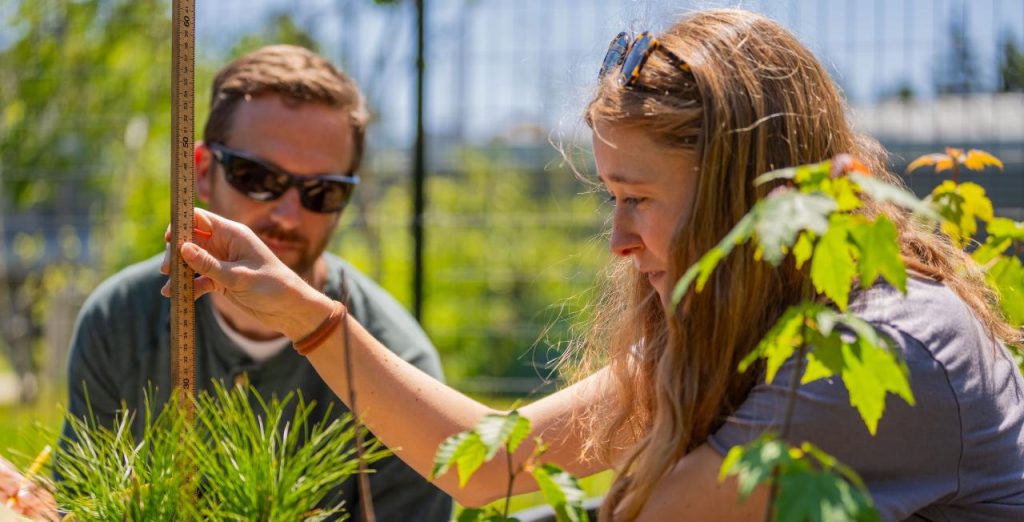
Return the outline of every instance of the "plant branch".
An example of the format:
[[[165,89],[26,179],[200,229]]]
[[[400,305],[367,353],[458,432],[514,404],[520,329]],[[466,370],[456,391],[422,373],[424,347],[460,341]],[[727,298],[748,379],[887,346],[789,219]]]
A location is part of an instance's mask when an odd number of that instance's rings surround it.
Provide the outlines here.
[[[375,517],[366,461],[363,454],[364,446],[364,431],[357,413],[356,394],[354,387],[354,376],[352,360],[350,350],[348,322],[346,317],[342,322],[343,347],[345,358],[345,367],[350,409],[352,413],[355,439],[355,450],[359,469],[358,476],[358,489],[364,522],[375,522]],[[344,270],[340,270],[340,297],[342,302],[347,308],[350,304],[347,283]]]
[[[808,329],[805,315],[802,330],[802,337],[799,349],[797,354],[796,367],[793,374],[787,396],[787,401],[784,413],[784,419],[780,435],[780,439],[784,441],[788,434],[791,426],[793,414],[795,407],[797,391],[803,369],[807,348],[806,342]],[[778,493],[778,468],[773,471],[773,479],[764,520],[767,522],[771,522],[773,517],[774,505],[775,499]]]
[[[510,504],[515,476],[516,476],[517,472],[513,470],[512,461],[512,453],[508,444],[506,444],[506,458],[509,477],[507,490],[505,498],[504,514],[504,518],[507,519],[509,515]]]

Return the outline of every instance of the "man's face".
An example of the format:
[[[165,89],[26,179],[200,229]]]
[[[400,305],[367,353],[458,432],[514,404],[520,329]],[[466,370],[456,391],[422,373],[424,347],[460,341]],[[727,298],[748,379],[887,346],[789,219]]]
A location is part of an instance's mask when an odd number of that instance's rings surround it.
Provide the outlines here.
[[[346,110],[318,104],[287,106],[278,95],[267,95],[240,102],[234,114],[226,147],[258,158],[293,174],[310,176],[328,173],[345,173],[351,168],[354,154],[351,124]],[[204,145],[197,148],[197,182],[198,196],[213,212],[249,226],[283,262],[303,277],[309,277],[315,263],[325,248],[340,218],[340,212],[325,214],[312,211],[301,205],[298,190],[293,186],[275,200],[257,201],[236,190],[225,180],[223,168]]]

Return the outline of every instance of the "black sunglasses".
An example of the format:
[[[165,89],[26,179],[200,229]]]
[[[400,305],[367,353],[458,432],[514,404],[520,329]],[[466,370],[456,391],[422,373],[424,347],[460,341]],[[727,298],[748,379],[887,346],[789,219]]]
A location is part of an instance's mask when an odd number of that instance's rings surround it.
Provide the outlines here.
[[[625,32],[621,32],[613,38],[605,55],[598,77],[600,79],[617,66],[621,68],[618,84],[627,87],[637,86],[641,71],[651,54],[657,51],[663,52],[672,64],[686,72],[691,72],[690,66],[673,52],[662,46],[658,40],[648,32],[644,31],[635,38]]]
[[[260,201],[270,201],[282,196],[291,186],[298,189],[302,206],[311,211],[321,213],[331,213],[341,211],[350,200],[356,186],[361,179],[353,173],[304,176],[289,173],[270,163],[241,151],[234,150],[217,143],[209,143],[207,146],[224,169],[226,179],[231,186],[251,198]]]

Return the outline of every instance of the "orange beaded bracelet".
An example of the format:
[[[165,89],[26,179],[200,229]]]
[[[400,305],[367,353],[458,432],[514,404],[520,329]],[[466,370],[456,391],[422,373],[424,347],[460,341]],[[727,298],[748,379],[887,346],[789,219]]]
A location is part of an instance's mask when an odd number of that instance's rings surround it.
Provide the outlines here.
[[[300,355],[307,356],[329,338],[347,316],[347,308],[341,303],[337,301],[332,301],[334,306],[329,316],[311,333],[300,340],[293,343],[294,348]]]

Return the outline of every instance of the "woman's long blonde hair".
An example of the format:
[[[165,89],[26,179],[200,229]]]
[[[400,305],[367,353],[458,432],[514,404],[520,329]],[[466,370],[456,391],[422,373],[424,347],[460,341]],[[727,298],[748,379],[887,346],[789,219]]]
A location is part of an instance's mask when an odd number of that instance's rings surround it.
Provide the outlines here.
[[[700,170],[692,213],[675,231],[668,276],[676,281],[693,262],[718,242],[771,187],[754,187],[754,177],[774,169],[822,161],[849,152],[880,178],[897,182],[886,170],[884,150],[873,140],[853,132],[846,118],[846,106],[834,84],[812,53],[775,22],[751,12],[724,8],[689,15],[657,38],[690,65],[690,72],[674,66],[659,52],[652,54],[639,79],[640,88],[624,88],[615,81],[616,74],[605,75],[584,115],[592,129],[597,123],[639,129],[660,145],[697,150]],[[737,373],[737,366],[789,305],[814,295],[807,274],[788,262],[777,268],[755,260],[752,246],[745,245],[722,261],[700,293],[689,293],[685,315],[677,309],[670,316],[646,279],[627,262],[616,263],[596,309],[583,350],[583,372],[607,364],[611,370],[614,400],[594,408],[585,419],[594,434],[587,447],[609,462],[617,461],[618,474],[601,510],[603,519],[634,519],[653,490],[680,458],[703,443],[750,393],[758,372]],[[1009,341],[1019,334],[1002,321],[993,294],[968,256],[932,230],[919,227],[897,210],[869,203],[867,214],[884,212],[899,228],[904,258],[914,270],[943,281],[965,301],[999,340]]]

